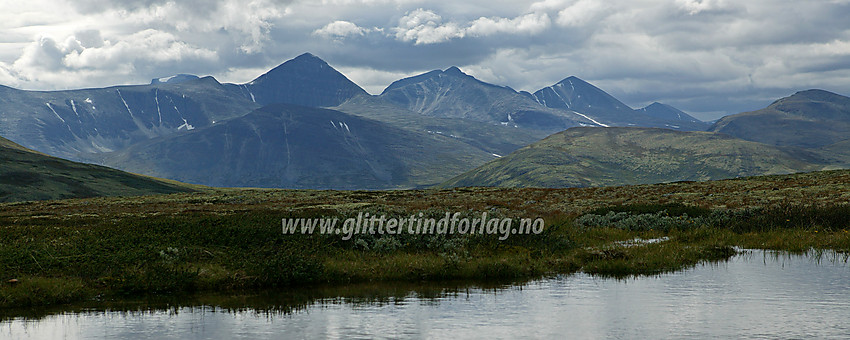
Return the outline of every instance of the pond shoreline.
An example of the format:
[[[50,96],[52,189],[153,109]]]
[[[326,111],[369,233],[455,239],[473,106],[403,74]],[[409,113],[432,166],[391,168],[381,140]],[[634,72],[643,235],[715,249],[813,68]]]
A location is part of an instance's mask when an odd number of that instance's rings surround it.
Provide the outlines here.
[[[680,271],[652,276],[637,276],[624,279],[606,278],[584,273],[552,276],[533,280],[494,284],[460,281],[429,283],[364,283],[242,292],[145,297],[131,300],[91,302],[37,309],[0,319],[0,335],[6,332],[14,338],[43,338],[56,327],[82,338],[109,338],[166,333],[187,338],[204,338],[211,332],[229,337],[251,338],[264,334],[299,334],[304,337],[326,337],[332,334],[406,334],[414,337],[460,331],[478,335],[494,332],[505,319],[489,320],[486,316],[496,312],[506,313],[517,333],[545,337],[556,334],[584,337],[594,334],[642,334],[648,337],[668,336],[677,337],[834,337],[844,332],[841,327],[819,326],[847,324],[845,295],[850,291],[846,280],[850,267],[847,253],[811,251],[805,254],[739,248],[739,254],[725,261],[705,263]],[[542,326],[520,322],[523,320],[548,320]],[[603,322],[606,317],[617,319],[617,323]],[[383,320],[379,327],[370,320]]]

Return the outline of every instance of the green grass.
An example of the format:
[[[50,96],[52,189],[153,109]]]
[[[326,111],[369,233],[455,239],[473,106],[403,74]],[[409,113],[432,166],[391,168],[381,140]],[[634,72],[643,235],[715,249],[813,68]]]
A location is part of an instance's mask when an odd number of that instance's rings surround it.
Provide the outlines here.
[[[485,186],[500,187],[546,187],[550,188],[625,185],[689,180],[694,181],[714,180],[766,174],[781,174],[821,170],[828,164],[777,147],[734,138],[726,135],[703,132],[684,132],[665,129],[620,127],[616,128],[572,128],[552,135],[503,157],[492,161],[442,183],[441,187]]]
[[[50,305],[78,302],[84,299],[93,297],[96,292],[91,288],[87,287],[81,279],[65,277],[60,278],[38,277],[21,277],[18,284],[13,285],[8,283],[0,290],[0,306],[5,307],[28,307]]]
[[[850,252],[850,206],[846,171],[711,182],[582,189],[469,189],[414,191],[221,190],[199,193],[0,204],[0,308],[45,306],[97,299],[119,300],[148,295],[238,291],[284,287],[382,282],[487,281],[522,280],[554,274],[580,271],[605,276],[651,275],[684,269],[704,261],[724,260],[735,254],[734,247],[769,249],[802,252],[823,249]],[[336,235],[283,235],[280,224],[281,218],[337,216],[344,219],[360,212],[402,217],[415,213],[436,216],[455,211],[474,215],[485,211],[493,217],[542,217],[547,225],[540,235],[513,235],[504,241],[498,235],[356,235],[347,241]],[[662,242],[643,244],[629,240],[664,238]],[[18,278],[19,284],[4,283]]]
[[[7,202],[105,196],[120,196],[162,194],[203,190],[203,186],[195,186],[133,174],[97,165],[74,162],[45,155],[25,148],[0,137],[0,202]]]

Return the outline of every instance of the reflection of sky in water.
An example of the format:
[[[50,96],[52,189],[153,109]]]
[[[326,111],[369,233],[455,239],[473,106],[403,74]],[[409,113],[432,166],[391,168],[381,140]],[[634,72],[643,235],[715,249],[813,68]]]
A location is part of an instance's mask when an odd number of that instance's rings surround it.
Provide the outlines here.
[[[334,302],[320,303],[289,315],[256,313],[252,311],[234,313],[211,307],[185,307],[175,311],[69,313],[51,316],[35,321],[14,321],[0,323],[0,338],[67,339],[158,338],[201,339],[238,338],[371,338],[378,336],[393,338],[555,338],[570,337],[593,338],[763,338],[788,337],[843,338],[850,332],[850,266],[845,262],[816,261],[806,257],[770,256],[757,252],[721,264],[700,266],[691,270],[659,276],[622,280],[601,279],[582,274],[540,281],[500,291],[471,289],[434,299],[392,299],[387,303],[364,303]]]

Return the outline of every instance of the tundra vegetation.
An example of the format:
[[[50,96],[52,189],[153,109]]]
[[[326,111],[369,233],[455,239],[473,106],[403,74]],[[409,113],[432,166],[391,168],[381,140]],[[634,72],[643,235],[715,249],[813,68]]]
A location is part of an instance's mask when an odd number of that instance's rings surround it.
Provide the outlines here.
[[[25,308],[95,300],[112,301],[147,295],[225,292],[300,286],[423,282],[524,280],[580,271],[603,276],[653,275],[685,268],[706,261],[722,261],[734,255],[740,247],[812,253],[830,249],[846,255],[850,249],[850,171],[843,170],[701,182],[689,182],[613,187],[553,189],[460,188],[440,190],[346,191],[236,189],[204,189],[197,192],[135,197],[114,197],[9,203],[0,204],[0,309]],[[462,235],[358,234],[346,240],[335,234],[290,235],[282,233],[282,218],[353,217],[360,213],[403,217],[421,213],[438,218],[448,212],[459,212],[473,216],[486,212],[495,218],[543,218],[546,226],[540,234],[515,235],[500,241],[501,235]]]

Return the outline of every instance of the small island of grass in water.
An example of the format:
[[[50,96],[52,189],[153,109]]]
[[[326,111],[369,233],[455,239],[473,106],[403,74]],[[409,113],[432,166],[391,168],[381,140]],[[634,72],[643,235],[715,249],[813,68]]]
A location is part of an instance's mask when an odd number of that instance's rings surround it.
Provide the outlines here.
[[[125,198],[104,198],[3,204],[0,222],[0,308],[44,306],[98,299],[120,299],[134,296],[240,290],[366,282],[418,282],[422,281],[530,279],[546,275],[578,272],[615,277],[656,274],[680,270],[705,261],[721,261],[736,255],[736,247],[804,252],[814,249],[829,249],[845,253],[850,251],[850,206],[846,201],[848,171],[761,177],[745,180],[584,189],[475,189],[354,192],[295,190],[218,190],[201,193]],[[412,234],[360,233],[344,238],[337,234],[282,233],[280,220],[296,218],[338,218],[343,221],[360,213],[401,218],[417,214],[439,218],[449,211],[462,211],[473,217],[487,213],[492,218],[540,218],[545,227],[536,232],[505,236],[499,233]],[[790,203],[797,196],[807,196],[817,204]],[[714,194],[725,188],[723,200],[712,200]],[[797,189],[796,182],[810,180],[804,189]]]

